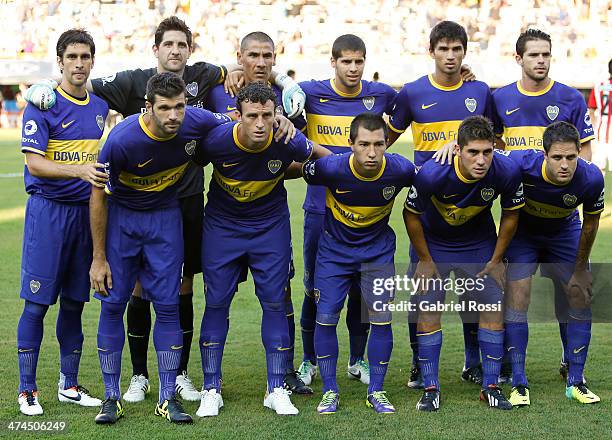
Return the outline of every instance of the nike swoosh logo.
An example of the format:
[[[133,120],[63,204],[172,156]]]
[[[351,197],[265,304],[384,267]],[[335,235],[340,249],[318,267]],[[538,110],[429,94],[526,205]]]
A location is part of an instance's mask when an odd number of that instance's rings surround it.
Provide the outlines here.
[[[152,158],[147,161],[142,163],[140,163],[136,166],[139,168],[141,168],[145,166],[150,163],[153,159],[154,158]]]
[[[319,102],[320,101],[322,103],[328,102],[330,100],[328,99],[320,98]]]
[[[516,349],[516,347],[512,346],[510,347],[508,347],[507,350],[508,352],[514,349]]]
[[[422,110],[425,110],[436,105],[438,103],[436,102],[433,103],[428,105],[422,104],[421,107]]]
[[[353,191],[347,190],[342,190],[336,189],[336,193],[339,194],[343,194],[352,192]]]
[[[227,108],[226,106],[227,111],[231,111],[236,110],[236,107],[232,107],[228,105]]]
[[[276,349],[278,350],[276,351],[286,351],[291,349],[291,347],[287,347],[285,348],[281,347]]]
[[[379,364],[381,365],[385,365],[389,364],[389,361],[383,362],[384,361],[380,361]]]
[[[81,395],[79,394],[78,393],[76,397],[69,396],[63,393],[58,393],[64,397],[73,401],[80,401],[81,399]]]
[[[76,354],[80,354],[83,352],[81,351],[82,350],[77,349],[73,350],[73,353]]]
[[[450,195],[443,195],[444,200],[445,199],[454,197],[460,194],[452,194]]]
[[[98,347],[97,350],[101,352],[107,352],[110,350],[101,348]]]
[[[61,123],[62,128],[64,128],[64,129],[68,127],[73,123],[76,121],[74,120],[73,120],[66,123]]]
[[[584,346],[579,347],[581,348],[575,349],[574,348],[573,353],[576,354],[580,353],[586,346],[582,345]]]
[[[31,352],[35,350],[33,349],[18,349],[18,352],[21,353]]]
[[[317,356],[317,359],[323,359],[331,357],[331,355],[326,355],[322,356]]]
[[[515,112],[519,110],[520,108],[521,107],[517,108],[516,108],[512,110],[506,110],[505,113],[506,115],[510,115]]]
[[[533,184],[524,183],[524,186],[534,187],[537,185]]]
[[[428,359],[424,358],[422,358],[418,357],[418,361],[428,361]]]
[[[171,347],[170,348],[174,350],[178,350],[183,348],[183,346],[171,345]]]
[[[204,347],[208,347],[218,345],[220,345],[220,343],[212,342],[203,342],[202,345]]]
[[[357,374],[353,373],[349,371],[349,375],[350,374],[354,377],[358,379],[362,378],[361,377],[361,372],[360,372]]]
[[[497,361],[501,360],[503,356],[501,356],[498,358],[496,358],[490,355],[487,355],[487,358],[493,360]]]
[[[225,168],[231,167],[235,166],[239,164],[239,162],[233,163],[227,163],[223,162],[222,166]]]

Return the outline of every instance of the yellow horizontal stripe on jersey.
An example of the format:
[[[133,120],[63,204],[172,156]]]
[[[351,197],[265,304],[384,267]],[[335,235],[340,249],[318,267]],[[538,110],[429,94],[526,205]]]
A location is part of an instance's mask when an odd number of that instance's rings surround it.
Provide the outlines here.
[[[345,225],[352,228],[361,228],[368,227],[382,220],[392,212],[394,200],[383,206],[370,207],[354,206],[350,206],[340,202],[335,198],[328,188],[326,191],[326,206],[331,210],[333,215],[336,220]]]
[[[216,170],[214,170],[213,177],[219,186],[223,189],[238,202],[251,202],[269,194],[284,177],[284,173],[282,173],[273,179],[272,180],[258,181],[241,181],[228,178],[222,175]]]
[[[411,128],[413,136],[415,151],[435,151],[439,149],[447,143],[456,139],[459,125],[463,121],[459,120],[449,121],[423,123],[411,122]]]
[[[431,196],[431,200],[434,206],[445,221],[452,226],[460,226],[467,222],[484,210],[489,208],[487,206],[470,206],[462,208],[452,204],[447,204],[440,202],[435,196]]]
[[[521,126],[517,127],[505,127],[503,135],[506,146],[506,150],[539,149],[543,149],[543,134],[546,127],[534,126]]]
[[[125,172],[121,172],[119,176],[119,181],[124,185],[137,191],[160,192],[178,182],[184,173],[190,163],[185,161],[185,163],[177,167],[161,171],[152,175],[144,176],[140,176]]]
[[[552,205],[540,202],[531,199],[525,198],[525,205],[523,209],[529,214],[537,217],[544,218],[564,218],[568,216],[574,212],[576,208],[565,208]]]
[[[79,164],[94,163],[97,161],[99,149],[99,139],[77,140],[58,140],[50,139],[48,142],[45,158],[57,163],[68,164]]]
[[[332,116],[306,113],[307,125],[307,137],[314,142],[321,145],[347,147],[349,146],[348,142],[350,131],[350,126],[354,117],[350,116]]]

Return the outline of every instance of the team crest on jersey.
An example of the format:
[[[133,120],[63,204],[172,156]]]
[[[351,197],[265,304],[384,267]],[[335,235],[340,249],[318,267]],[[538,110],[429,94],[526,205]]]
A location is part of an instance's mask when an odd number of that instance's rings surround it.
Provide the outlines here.
[[[282,162],[281,160],[271,160],[269,161],[268,162],[268,168],[272,174],[276,174],[281,168],[283,163]]]
[[[562,199],[563,199],[564,204],[567,206],[571,206],[575,204],[577,200],[577,198],[575,195],[571,194],[565,194]]]
[[[41,284],[39,281],[35,280],[31,280],[29,284],[30,289],[33,294],[36,294],[39,290],[41,286]]]
[[[489,201],[493,198],[495,193],[494,189],[490,188],[483,188],[481,191],[481,196],[483,200],[488,202]]]
[[[189,155],[193,155],[194,152],[197,145],[197,141],[195,140],[191,140],[191,141],[185,144],[185,152]]]
[[[413,199],[417,198],[418,194],[416,188],[413,186],[412,185],[409,191],[408,198]]]
[[[585,112],[584,121],[585,125],[590,126],[592,125],[592,122],[589,113],[588,109],[586,113]]]
[[[33,120],[29,120],[25,123],[24,127],[24,131],[25,135],[29,136],[37,132],[37,125],[35,121]]]
[[[599,202],[603,202],[605,197],[605,188],[601,193],[597,201]]]
[[[371,96],[366,97],[362,98],[362,101],[365,107],[368,111],[372,109],[375,103],[375,97]]]
[[[519,197],[523,196],[524,192],[523,183],[520,183],[520,184],[515,194],[518,198]]]
[[[559,107],[557,106],[550,106],[550,105],[546,107],[546,111],[548,118],[552,121],[553,121],[558,117],[559,113]]]
[[[115,80],[116,76],[115,72],[114,74],[109,75],[101,78],[102,83],[102,87],[103,86],[107,83],[113,82]]]
[[[385,200],[390,200],[393,196],[395,193],[395,186],[391,186],[383,188],[382,193],[383,196]]]
[[[476,110],[477,106],[477,102],[476,99],[472,98],[466,98],[464,102],[465,102],[465,105],[469,112],[472,113]]]
[[[315,288],[313,291],[313,294],[315,303],[318,303],[320,298],[320,290]]]
[[[101,116],[103,115],[97,115],[96,118],[96,122],[100,130],[103,131],[104,127],[104,118]]]
[[[190,95],[194,97],[197,95],[198,91],[198,85],[196,82],[192,82],[186,85],[186,90]]]

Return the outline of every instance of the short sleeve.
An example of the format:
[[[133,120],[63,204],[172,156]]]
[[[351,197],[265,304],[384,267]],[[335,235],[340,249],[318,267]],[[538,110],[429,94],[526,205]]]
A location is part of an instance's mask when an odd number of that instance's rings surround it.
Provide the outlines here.
[[[192,69],[194,69],[199,79],[199,82],[205,84],[212,88],[213,87],[224,82],[227,75],[227,69],[223,66],[219,66],[212,64],[204,62],[197,62],[192,65]]]
[[[112,129],[111,132],[99,155],[98,162],[103,164],[105,172],[109,175],[109,179],[105,187],[105,192],[110,195],[118,182],[120,172],[125,165],[125,161],[120,151],[117,141],[117,132],[113,133]]]
[[[413,163],[408,159],[398,154],[396,154],[400,164],[400,177],[399,181],[401,182],[401,187],[410,187],[413,185],[415,176],[415,167]]]
[[[329,178],[331,174],[329,171],[330,158],[335,157],[332,155],[316,160],[309,160],[305,162],[302,167],[303,177],[308,184],[317,185],[329,185],[330,183]]]
[[[236,110],[236,99],[231,97],[228,93],[226,93],[223,87],[219,85],[212,88],[207,97],[206,100],[207,101],[206,108],[214,112],[223,113],[227,113]]]
[[[215,113],[208,110],[195,107],[189,107],[188,111],[192,112],[195,126],[197,130],[202,132],[202,136],[206,135],[208,131],[218,126],[231,122],[231,118],[225,114],[221,113]]]
[[[503,183],[500,189],[500,201],[502,209],[507,210],[514,210],[523,207],[525,203],[522,176],[519,166],[512,161],[507,159],[507,165],[504,170],[505,176],[504,175]]]
[[[41,111],[32,104],[28,104],[23,115],[22,132],[21,151],[24,153],[31,152],[39,154],[44,156],[47,148],[49,137],[49,126],[46,118],[42,111]]]
[[[485,116],[492,124],[495,129],[495,112],[492,94],[488,86],[486,86],[486,90],[485,107],[483,112],[483,116]]]
[[[389,123],[388,124],[392,130],[398,133],[402,133],[405,131],[412,121],[412,115],[409,106],[409,99],[407,89],[405,85],[395,97],[391,106]]]
[[[572,113],[572,124],[577,128],[580,135],[580,142],[583,143],[594,139],[594,131],[588,110],[584,98],[577,92],[574,106],[574,110]]]
[[[502,119],[498,113],[498,109],[496,103],[496,98],[500,98],[494,92],[491,96],[491,115],[493,124],[494,132],[497,137],[502,137],[504,130],[504,125]]]
[[[398,92],[390,86],[384,83],[384,93],[386,104],[384,109],[384,113],[390,116],[392,114],[395,102]]]
[[[592,174],[593,184],[587,193],[588,195],[583,202],[583,212],[586,214],[592,214],[592,215],[600,213],[604,210],[605,193],[603,176],[599,170],[595,170]],[[589,165],[594,168],[594,165]]]
[[[429,175],[429,173],[422,168],[420,172],[417,172],[414,178],[413,183],[409,190],[404,206],[409,211],[419,215],[424,213],[431,196],[431,186]]]
[[[314,147],[313,143],[302,133],[298,131],[293,139],[290,140],[288,147],[294,161],[299,162],[303,162],[307,160],[311,157]]]
[[[133,81],[133,71],[126,70],[101,78],[91,80],[94,93],[108,103],[110,108],[126,116],[129,114],[128,108],[128,103],[132,89]]]

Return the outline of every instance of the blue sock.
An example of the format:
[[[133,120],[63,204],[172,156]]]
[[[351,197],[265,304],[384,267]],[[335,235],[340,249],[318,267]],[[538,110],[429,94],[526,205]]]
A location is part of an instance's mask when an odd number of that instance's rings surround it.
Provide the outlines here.
[[[473,316],[473,313],[459,312],[463,322],[464,352],[465,356],[464,365],[466,369],[478,366],[481,362],[480,355],[480,349],[478,341],[478,326],[477,317]]]
[[[393,348],[393,336],[391,324],[377,325],[372,323],[368,346],[368,358],[370,365],[370,383],[368,387],[368,394],[383,390],[384,381]]]
[[[221,385],[220,381],[222,376],[221,370],[224,347],[229,328],[229,306],[217,307],[206,305],[205,311],[202,320],[199,344],[204,377],[203,388],[206,390],[215,389],[220,392]]]
[[[179,304],[157,304],[153,301],[153,305],[156,315],[153,335],[154,345],[156,350],[158,363],[159,385],[159,403],[175,398],[175,387],[177,372],[181,358],[183,339],[183,333],[180,325],[179,312]]]
[[[510,362],[512,366],[512,382],[513,386],[523,385],[528,387],[528,381],[526,376],[525,367],[526,350],[528,343],[528,332],[527,311],[522,311],[514,310],[510,308],[506,308],[505,313],[505,352],[508,356]]]
[[[261,330],[262,340],[266,353],[267,373],[268,391],[272,393],[275,388],[283,388],[287,362],[287,352],[290,346],[289,332],[285,310],[285,303],[273,303],[260,301],[263,312]]]
[[[591,309],[570,309],[568,312],[569,321],[567,325],[568,351],[568,357],[569,367],[567,381],[567,386],[575,385],[583,382],[584,367],[586,362],[591,336],[591,332],[592,314]]]
[[[563,284],[553,279],[554,288],[555,308],[555,313],[559,326],[559,330],[562,347],[562,361],[567,363],[569,358],[568,340],[567,333],[567,327],[569,319],[568,314],[569,305]]]
[[[559,322],[559,330],[562,346],[562,361],[566,363],[569,362],[570,355],[568,345],[568,322]]]
[[[370,326],[369,322],[362,322],[361,309],[361,291],[359,286],[351,286],[347,302],[346,324],[349,332],[349,343],[350,355],[349,364],[353,365],[359,360],[363,360],[365,354]]]
[[[82,314],[84,303],[64,298],[60,298],[60,307],[57,319],[56,328],[56,333],[60,348],[60,371],[64,377],[63,389],[67,389],[78,385],[78,374],[81,355],[84,338],[82,331]]]
[[[410,320],[408,324],[409,333],[409,337],[410,347],[412,351],[412,367],[418,364],[417,360],[418,358],[418,350],[417,329],[417,325],[416,321]]]
[[[501,363],[504,353],[504,330],[491,330],[483,328],[479,328],[478,333],[478,338],[480,346],[483,371],[483,381],[482,385],[483,389],[491,385],[497,385],[501,367]]]
[[[337,325],[330,322],[326,325],[317,322],[315,329],[315,343],[317,358],[319,369],[323,383],[323,392],[331,391],[338,392],[338,387],[336,379],[336,375],[338,355]]]
[[[290,296],[286,301],[285,310],[289,332],[290,348],[286,354],[287,360],[286,370],[294,370],[295,334],[295,316],[293,307]]]
[[[20,377],[19,391],[20,393],[26,390],[37,390],[36,377],[37,364],[39,355],[40,348],[43,337],[43,321],[48,309],[48,305],[41,305],[25,300],[24,309],[20,318],[17,329],[17,336],[18,358]]]
[[[122,352],[125,341],[125,332],[123,319],[123,315],[127,304],[119,304],[101,301],[101,307],[97,337],[98,351],[103,380],[105,387],[105,398],[111,398],[119,400],[121,396],[120,391],[120,384],[121,362]]]
[[[317,362],[316,359],[314,343],[315,324],[316,312],[316,303],[311,291],[309,294],[305,294],[304,297],[300,321],[304,355],[303,360],[305,361],[309,361],[315,366]]]
[[[423,376],[424,388],[433,388],[440,389],[439,378],[438,374],[440,354],[443,338],[442,328],[436,331],[425,333],[417,332],[416,337],[418,341],[418,365]]]

